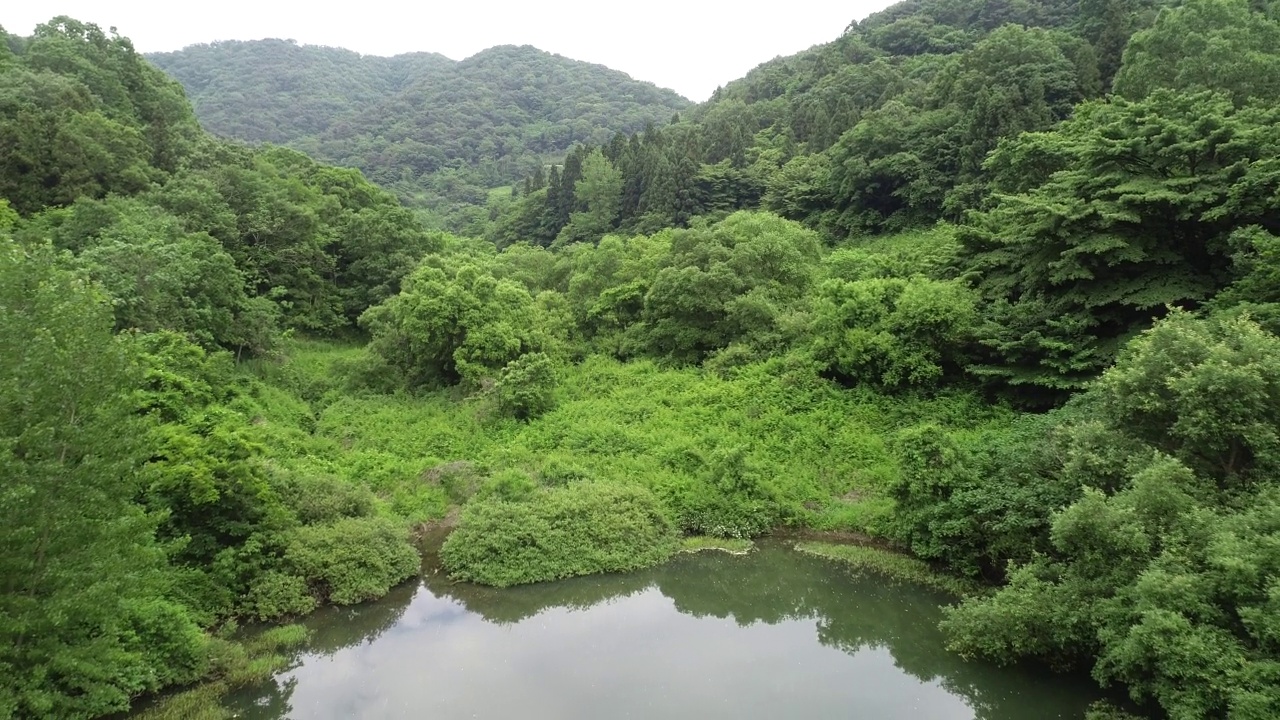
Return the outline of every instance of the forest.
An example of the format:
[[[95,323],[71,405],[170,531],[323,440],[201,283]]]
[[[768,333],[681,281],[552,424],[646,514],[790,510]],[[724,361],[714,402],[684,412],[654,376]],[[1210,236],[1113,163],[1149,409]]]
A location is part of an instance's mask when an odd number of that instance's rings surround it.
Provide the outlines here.
[[[614,134],[640,131],[650,124],[663,123],[692,104],[674,92],[633,80],[624,73],[546,53],[529,46],[496,46],[458,62],[433,53],[412,53],[386,58],[361,55],[337,48],[305,46],[283,40],[229,41],[189,47],[177,52],[150,54],[147,59],[182,83],[203,128],[216,135],[252,143],[268,142],[299,150],[321,161],[360,169],[367,178],[394,192],[428,226],[476,235],[475,225],[488,219],[483,207],[492,188],[517,182],[545,165],[561,162],[567,149],[579,142],[604,142]]]
[[[460,80],[434,86],[433,74],[466,70],[427,53],[384,61],[266,41],[228,50],[305,56],[331,74],[315,95],[269,92],[277,113],[308,107],[287,135],[261,136],[248,109],[190,88],[200,72],[211,89],[237,70],[205,47],[157,60],[173,80],[113,30],[57,16],[26,37],[0,36],[0,718],[100,718],[174,687],[170,717],[225,717],[196,703],[274,673],[301,629],[284,624],[246,641],[237,628],[377,598],[420,571],[416,537],[427,528],[453,527],[439,554],[453,579],[500,587],[657,565],[697,538],[751,539],[782,528],[857,535],[908,554],[979,590],[944,611],[949,649],[965,658],[1082,671],[1125,701],[1095,706],[1089,718],[1269,720],[1280,716],[1280,4],[1249,0],[908,0],[847,27],[833,42],[764,64],[696,107],[653,89],[613,103],[621,76],[538,69],[550,56],[526,48],[496,48],[460,65],[513,81],[508,95]],[[432,222],[406,203],[399,171],[420,150],[446,162],[410,170],[412,184],[456,178],[475,187],[465,225]],[[509,99],[552,108],[563,93],[525,81],[549,76],[602,94],[596,115],[493,116]],[[451,154],[477,138],[508,149],[509,167],[490,174],[500,150]],[[402,125],[404,157],[365,142]],[[475,94],[454,107],[433,98],[451,86]],[[375,96],[377,112],[349,115]]]

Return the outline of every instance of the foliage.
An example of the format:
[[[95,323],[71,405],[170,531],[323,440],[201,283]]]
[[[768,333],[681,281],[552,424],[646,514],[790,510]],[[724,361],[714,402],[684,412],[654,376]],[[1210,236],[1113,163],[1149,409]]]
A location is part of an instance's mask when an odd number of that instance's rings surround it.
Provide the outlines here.
[[[528,419],[542,414],[554,406],[554,394],[556,382],[555,369],[549,357],[542,353],[529,353],[507,364],[502,370],[495,387],[500,409],[518,419]]]
[[[408,387],[449,385],[463,381],[476,386],[525,354],[542,350],[546,341],[538,326],[527,321],[534,312],[533,299],[524,287],[510,280],[498,279],[478,265],[465,264],[458,268],[440,269],[428,260],[409,276],[401,293],[363,315],[360,323],[372,333],[371,349],[402,373]]]
[[[858,573],[871,573],[906,583],[934,588],[960,598],[978,594],[981,586],[939,572],[930,566],[911,557],[870,546],[836,544],[822,542],[802,542],[795,545],[797,551],[834,560]]]
[[[189,47],[177,52],[153,54],[147,57],[183,84],[204,127],[223,137],[285,145],[338,165],[355,167],[414,205],[424,206],[459,232],[473,223],[473,206],[482,205],[488,188],[514,183],[560,157],[576,142],[602,143],[618,132],[636,132],[690,105],[675,93],[636,81],[619,72],[523,46],[496,46],[457,63],[434,53],[411,53],[388,58],[361,55],[337,48],[300,46],[290,41],[271,39],[248,42],[229,41]]]
[[[125,709],[134,694],[197,678],[204,669],[203,639],[186,608],[169,599],[164,555],[151,537],[156,522],[130,501],[138,488],[137,470],[145,448],[137,442],[145,426],[131,415],[126,392],[132,373],[123,345],[112,337],[110,312],[97,291],[78,277],[55,266],[50,248],[22,248],[0,237],[0,474],[6,479],[0,497],[0,648],[0,677],[0,710],[6,715],[87,718]]]
[[[1048,548],[1049,514],[1078,497],[1080,482],[1098,482],[1097,469],[1129,448],[1123,446],[1099,448],[1091,437],[1057,431],[1062,417],[1071,417],[1070,409],[1044,418],[1021,418],[1011,425],[986,427],[977,433],[953,433],[931,423],[904,429],[892,438],[891,447],[901,471],[888,490],[896,503],[889,534],[919,558],[942,562],[959,574],[999,577],[1010,560],[1024,561]],[[1078,452],[1102,453],[1084,472],[1070,464],[1062,468],[1063,445],[1079,443]]]
[[[853,24],[841,38],[791,57],[774,59],[720,90],[680,121],[608,140],[583,143],[570,152],[562,168],[530,173],[517,201],[489,206],[498,217],[489,235],[502,246],[520,240],[546,245],[559,235],[562,242],[586,237],[570,227],[570,212],[584,203],[575,194],[585,158],[599,151],[621,177],[622,198],[617,225],[627,232],[650,233],[664,226],[686,226],[697,215],[718,216],[757,205],[838,237],[899,230],[962,217],[964,211],[987,200],[989,178],[981,164],[998,142],[1026,131],[1047,130],[1070,115],[1076,102],[1101,96],[1130,34],[1152,20],[1146,3],[1111,3],[1104,8],[1048,3],[989,4],[951,1],[901,3],[891,23],[873,19]]]
[[[680,524],[685,531],[714,537],[743,539],[761,536],[780,522],[783,515],[777,492],[766,477],[764,470],[740,447],[713,451],[699,479],[692,483],[688,493],[678,497],[673,503],[680,518]]]
[[[979,339],[990,351],[974,371],[1009,383],[1055,389],[1076,388],[1110,363],[1123,340],[1161,314],[1166,305],[1193,307],[1210,298],[1229,274],[1228,240],[1234,228],[1261,221],[1275,202],[1270,158],[1280,140],[1275,109],[1261,106],[1235,107],[1227,97],[1213,93],[1179,94],[1159,89],[1143,100],[1087,104],[1051,135],[1025,136],[1019,143],[1053,144],[1064,165],[1035,189],[1002,197],[996,207],[976,215],[960,233],[968,267],[978,278],[978,290],[991,302]]]
[[[1125,50],[1123,63],[1114,83],[1114,92],[1133,100],[1145,98],[1159,87],[1186,92],[1209,90],[1225,93],[1241,106],[1252,99],[1274,101],[1280,96],[1280,25],[1244,0],[1192,0],[1180,6],[1163,10],[1151,27],[1134,35]]]
[[[260,620],[271,620],[286,616],[298,616],[307,614],[314,610],[318,604],[303,576],[268,570],[255,579],[250,587],[244,602],[246,612]]]
[[[962,362],[963,352],[977,322],[976,297],[962,282],[938,281],[916,276],[906,279],[892,278],[849,281],[830,279],[819,288],[814,304],[812,333],[814,357],[829,371],[854,383],[878,384],[888,388],[934,384],[942,378],[947,364],[954,371]]]
[[[119,219],[101,230],[95,243],[80,252],[78,260],[91,276],[111,295],[118,329],[132,329],[147,332],[170,330],[193,336],[209,347],[234,347],[238,338],[237,322],[241,320],[248,301],[244,291],[244,279],[230,255],[207,233],[185,233],[178,219],[141,203],[121,203],[122,207],[112,209]]]
[[[655,497],[643,488],[591,483],[579,483],[543,491],[529,503],[495,499],[467,504],[459,525],[441,548],[441,556],[452,577],[501,587],[601,572],[618,572],[649,566],[667,559],[676,549],[675,530]]]
[[[289,658],[284,652],[302,645],[309,639],[307,630],[299,625],[286,625],[263,631],[239,644],[216,637],[212,640],[211,663],[214,681],[161,697],[153,704],[129,716],[141,720],[229,720],[233,715],[218,701],[230,690],[261,682],[288,666]]]
[[[236,617],[265,620],[377,597],[418,569],[410,529],[460,520],[444,558],[457,577],[502,585],[653,565],[685,545],[729,544],[783,526],[862,533],[917,557],[843,548],[844,559],[918,578],[927,566],[1001,586],[950,611],[945,626],[963,654],[1083,666],[1169,718],[1277,716],[1276,547],[1280,404],[1277,190],[1280,186],[1274,4],[1197,0],[1162,10],[1147,0],[1016,3],[915,0],[866,18],[831,43],[767,63],[667,124],[674,96],[527,48],[497,48],[460,63],[425,55],[380,60],[277,41],[220,44],[171,55],[204,112],[236,129],[370,169],[381,190],[356,170],[325,167],[295,149],[238,146],[201,133],[177,86],[141,60],[123,37],[58,17],[26,39],[0,35],[0,473],[0,716],[92,717],[126,708],[133,696],[209,676],[220,689],[265,678],[283,666],[279,654],[202,632]],[[208,691],[176,699],[171,712],[206,713]],[[426,229],[444,217],[466,237]]]
[[[802,297],[811,283],[818,254],[818,238],[798,225],[766,213],[739,212],[710,227],[672,233],[669,257],[652,279],[645,297],[638,334],[654,354],[682,361],[697,361],[711,352],[738,342],[758,347],[778,344],[779,324],[787,305]]]
[[[100,198],[110,193],[136,193],[174,170],[190,149],[199,129],[177,83],[169,80],[136,53],[128,39],[61,15],[41,25],[0,75],[0,139],[6,151],[0,161],[0,192],[20,214],[34,213],[48,206],[67,205],[82,196]]]
[[[1224,489],[1272,480],[1280,465],[1280,371],[1280,341],[1246,318],[1201,321],[1187,313],[1177,312],[1129,344],[1119,363],[1104,374],[1092,391],[1104,397],[1098,409],[1106,420],[1148,445],[1184,463],[1200,476],[1212,478]]]
[[[1029,655],[1057,664],[1087,663],[1100,683],[1124,683],[1134,700],[1157,702],[1170,717],[1268,717],[1280,709],[1275,680],[1274,590],[1280,565],[1275,556],[1278,502],[1273,477],[1271,428],[1251,425],[1256,412],[1262,425],[1280,401],[1269,389],[1280,375],[1270,358],[1280,349],[1280,340],[1246,320],[1209,321],[1178,312],[1138,338],[1086,395],[1097,402],[1107,435],[1146,450],[1130,453],[1119,483],[1097,483],[1070,505],[1053,515],[1048,552],[1012,569],[1008,585],[989,599],[971,600],[951,610],[944,625],[958,651],[1005,661]]]
[[[1280,284],[1280,236],[1255,225],[1237,229],[1227,238],[1232,250],[1232,263],[1235,280],[1211,301],[1210,306],[1223,312],[1246,313],[1272,333],[1280,333],[1280,294],[1276,293]]]
[[[418,556],[406,541],[406,532],[394,522],[379,518],[343,518],[327,524],[303,526],[292,531],[286,540],[285,562],[310,583],[318,595],[336,604],[348,605],[380,597],[390,588],[417,572],[419,565]]]

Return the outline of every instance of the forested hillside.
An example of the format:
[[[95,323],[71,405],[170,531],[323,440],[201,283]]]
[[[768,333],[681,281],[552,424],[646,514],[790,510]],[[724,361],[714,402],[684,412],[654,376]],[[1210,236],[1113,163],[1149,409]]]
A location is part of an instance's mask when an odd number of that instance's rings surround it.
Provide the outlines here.
[[[1280,99],[1280,21],[1275,4],[1198,0],[1162,7],[1123,0],[1073,4],[920,0],[853,24],[833,43],[766,64],[674,121],[584,142],[475,209],[471,235],[428,230],[394,195],[353,170],[328,167],[291,148],[242,146],[201,131],[179,85],[139,56],[127,39],[65,17],[0,42],[0,589],[0,717],[101,718],[165,687],[203,683],[165,699],[149,717],[226,717],[216,698],[280,668],[279,648],[305,638],[288,626],[242,642],[235,627],[378,597],[419,569],[410,531],[443,524],[454,529],[439,552],[451,577],[500,587],[661,563],[686,542],[752,538],[782,527],[868,536],[983,590],[949,608],[942,628],[963,656],[1081,670],[1132,700],[1126,709],[1098,706],[1091,717],[1256,720],[1280,718]],[[503,135],[452,135],[428,113],[370,120],[411,124],[449,148],[462,137],[499,144]],[[504,67],[536,52],[502,47],[467,61],[516,85],[530,80]],[[434,90],[409,83],[401,94],[427,103]]]
[[[390,57],[368,56],[338,48],[303,45],[277,38],[257,41],[227,41],[191,46],[176,52],[150,54],[147,59],[181,83],[204,129],[216,135],[256,143],[287,144],[322,135],[346,115],[367,111],[416,82],[438,82],[449,74],[455,62],[436,53],[413,53]]]
[[[948,223],[957,224],[961,249],[950,273],[978,293],[985,311],[971,338],[969,372],[1020,387],[1019,402],[1056,403],[1114,361],[1117,348],[1169,305],[1198,308],[1239,278],[1238,252],[1251,252],[1252,226],[1275,232],[1270,165],[1261,161],[1277,153],[1273,102],[1280,94],[1274,13],[1238,2],[1197,3],[1164,14],[1143,3],[993,3],[940,1],[901,4],[849,27],[838,41],[764,64],[674,124],[572,151],[562,166],[529,177],[518,200],[494,199],[488,237],[501,246],[526,240],[549,247],[615,232],[646,232],[756,206],[803,223],[834,242]]]
[[[511,184],[547,163],[558,162],[573,143],[605,141],[616,132],[637,132],[652,123],[664,123],[691,104],[680,96],[605,67],[572,60],[528,47],[496,46],[457,63],[437,54],[415,53],[386,58],[278,40],[227,41],[147,57],[183,84],[203,127],[218,136],[252,142],[270,142],[301,150],[320,160],[362,170],[370,179],[397,192],[409,204],[434,210],[439,221],[458,229],[475,220],[474,206],[483,206],[490,188]]]

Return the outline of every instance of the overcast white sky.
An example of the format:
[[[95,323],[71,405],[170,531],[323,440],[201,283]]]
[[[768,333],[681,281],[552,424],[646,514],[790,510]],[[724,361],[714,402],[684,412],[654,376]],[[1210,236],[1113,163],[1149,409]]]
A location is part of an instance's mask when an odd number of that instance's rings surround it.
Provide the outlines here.
[[[893,0],[773,0],[769,3],[684,0],[641,0],[634,2],[566,0],[460,0],[456,2],[363,0],[334,3],[317,0],[305,3],[268,0],[220,0],[197,2],[138,0],[13,0],[0,9],[0,23],[10,34],[29,35],[37,24],[63,14],[107,28],[114,26],[143,52],[176,50],[191,44],[233,39],[290,38],[302,43],[343,47],[366,54],[389,55],[413,51],[432,51],[460,60],[492,45],[527,44],[575,59],[602,64],[677,91],[694,101],[704,101],[716,87],[739,77],[762,62],[835,39],[850,22],[891,4]]]

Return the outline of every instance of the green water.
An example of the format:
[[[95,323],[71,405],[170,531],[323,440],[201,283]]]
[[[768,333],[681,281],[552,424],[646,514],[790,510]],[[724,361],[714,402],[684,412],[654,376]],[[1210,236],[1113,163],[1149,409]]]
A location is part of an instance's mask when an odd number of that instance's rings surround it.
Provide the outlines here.
[[[596,577],[502,590],[455,584],[429,569],[418,585],[401,588],[380,602],[352,609],[329,609],[307,620],[315,638],[293,667],[269,684],[231,699],[239,717],[255,720],[365,718],[845,718],[931,720],[1079,718],[1094,695],[1082,680],[965,662],[944,650],[936,625],[945,596],[872,578],[855,577],[837,563],[806,556],[775,542],[743,557],[710,552],[680,557],[660,568],[634,574]]]

